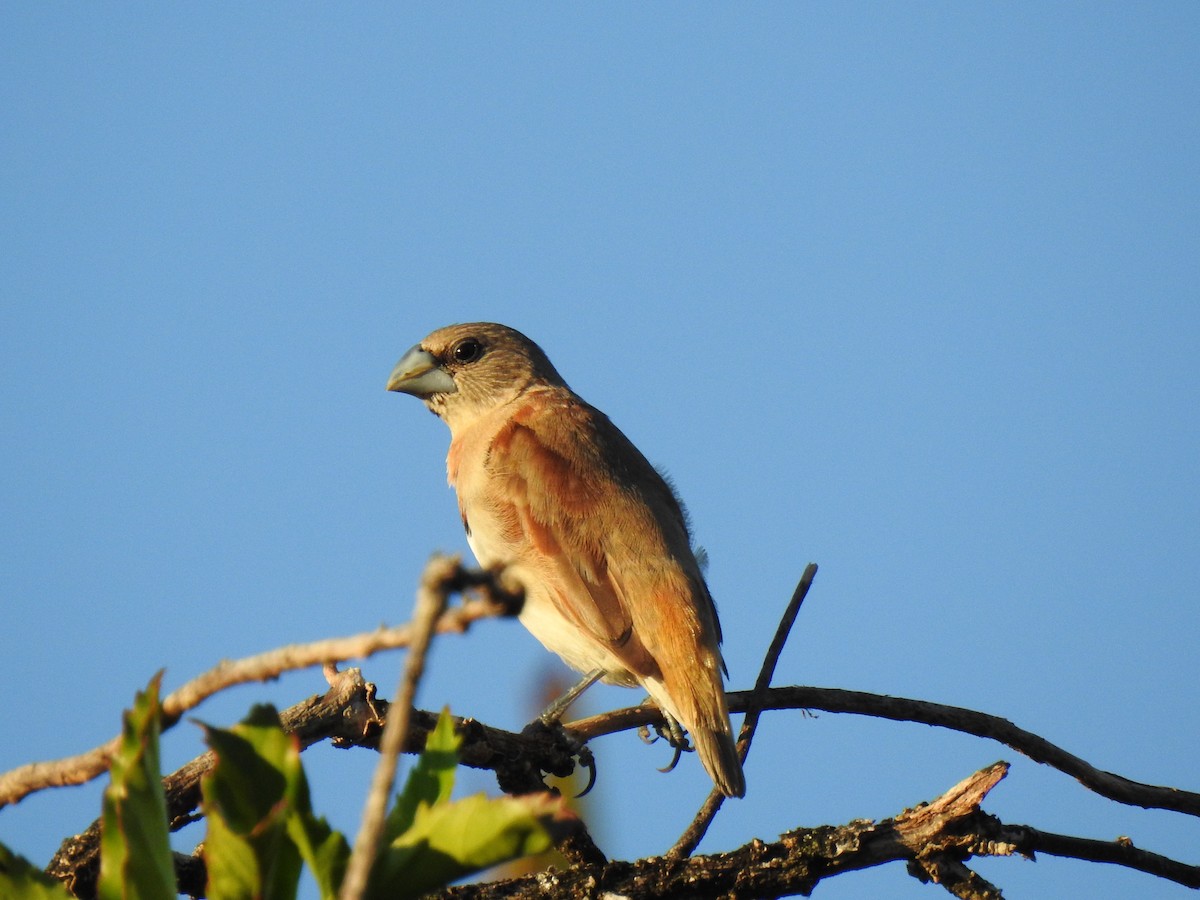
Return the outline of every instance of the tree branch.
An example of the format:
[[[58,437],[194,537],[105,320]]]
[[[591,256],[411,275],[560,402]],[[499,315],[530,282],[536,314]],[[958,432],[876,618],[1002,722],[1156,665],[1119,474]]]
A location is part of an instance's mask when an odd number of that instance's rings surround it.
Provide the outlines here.
[[[958,707],[854,691],[809,687],[771,688],[756,697],[754,691],[730,694],[730,709],[743,712],[754,703],[765,710],[814,709],[832,713],[849,713],[934,725],[998,741],[1039,762],[1059,769],[1102,796],[1130,805],[1173,810],[1192,815],[1200,814],[1200,795],[1180,789],[1143,784],[1101,770],[1049,742],[998,717]],[[488,726],[470,718],[455,721],[463,737],[461,760],[465,766],[495,771],[500,789],[514,793],[529,792],[545,773],[566,777],[575,769],[573,749],[550,730],[521,735]],[[374,697],[374,686],[364,682],[357,670],[348,670],[342,682],[322,697],[314,697],[281,713],[286,728],[300,735],[302,747],[329,738],[338,747],[358,746],[377,749],[380,729],[390,704]],[[98,857],[98,822],[86,831],[65,841],[46,871],[63,881],[82,884],[79,896],[89,896],[86,885]],[[199,780],[212,763],[206,753],[165,779],[169,815],[178,828],[187,823],[199,800]],[[567,723],[565,729],[585,740],[662,721],[658,708],[644,704]],[[414,711],[404,752],[419,753],[437,718],[432,712]],[[588,848],[577,859],[583,862],[595,861],[597,853]]]
[[[829,712],[862,714],[893,720],[933,725],[997,741],[1039,763],[1046,764],[1074,778],[1091,791],[1114,801],[1133,806],[1170,810],[1200,817],[1200,794],[1176,788],[1142,783],[1099,769],[1038,735],[1021,728],[1001,717],[956,706],[854,691],[825,688],[789,687],[770,689],[765,709],[815,709]],[[749,691],[734,696],[731,707],[738,710],[754,700]]]
[[[664,899],[675,898],[766,898],[811,893],[820,881],[839,874],[903,860],[916,877],[939,883],[956,896],[990,900],[1001,897],[999,891],[964,865],[969,858],[1043,852],[1096,862],[1109,862],[1148,872],[1190,887],[1200,886],[1200,868],[1141,851],[1121,841],[1104,842],[1050,835],[1022,825],[1006,825],[978,808],[984,797],[1007,774],[1007,763],[996,763],[964,780],[934,800],[881,821],[855,820],[843,825],[796,829],[771,844],[756,840],[727,853],[689,857],[665,856],[593,866],[578,866],[564,872],[544,873],[509,880],[455,887],[433,896],[475,900],[546,897],[548,892],[559,898],[592,898],[606,895]]]
[[[344,660],[366,658],[380,651],[410,646],[413,636],[413,625],[407,624],[351,636],[288,646],[235,661],[223,661],[207,672],[186,683],[162,700],[162,730],[170,728],[188,711],[219,691],[238,684],[273,680],[285,672]],[[0,774],[0,808],[19,801],[30,794],[46,788],[83,784],[106,772],[119,744],[119,737],[83,753],[53,761],[34,762]],[[454,565],[442,587],[448,594],[478,588],[480,599],[469,600],[443,614],[435,625],[435,633],[464,633],[474,621],[484,618],[512,614],[519,599],[502,589],[490,572],[465,569],[455,557]]]
[[[747,711],[757,706],[765,710],[799,709],[860,715],[937,726],[997,741],[1036,761],[1053,767],[1073,777],[1090,790],[1109,799],[1129,805],[1170,810],[1200,817],[1200,794],[1176,788],[1142,783],[1100,769],[1039,736],[1023,729],[1000,717],[960,707],[863,692],[829,688],[792,686],[771,688],[764,692],[742,691],[729,694],[729,707],[734,712]],[[655,705],[644,704],[565,723],[566,728],[584,740],[662,721]]]
[[[1138,870],[1195,889],[1200,888],[1200,866],[1189,865],[1152,852],[1139,849],[1127,838],[1121,837],[1111,842],[1076,837],[1041,831],[1028,826],[1013,825],[1003,827],[1018,852],[1032,857],[1035,852],[1093,862],[1115,864]]]

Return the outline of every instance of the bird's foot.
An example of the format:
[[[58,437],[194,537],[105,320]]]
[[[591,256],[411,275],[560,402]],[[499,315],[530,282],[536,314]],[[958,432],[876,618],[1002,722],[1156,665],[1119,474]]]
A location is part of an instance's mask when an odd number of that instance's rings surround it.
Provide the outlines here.
[[[645,744],[653,744],[662,737],[673,748],[674,754],[670,763],[658,771],[669,772],[675,768],[684,752],[693,752],[694,748],[690,745],[685,731],[677,720],[669,713],[664,710],[659,710],[664,722],[654,724],[652,733],[649,725],[643,725],[636,729],[639,737]]]
[[[522,735],[532,737],[544,733],[560,744],[576,762],[588,771],[588,780],[586,786],[575,798],[580,798],[589,793],[596,783],[597,773],[594,755],[585,742],[569,731],[558,720],[545,721],[545,712],[523,728]]]

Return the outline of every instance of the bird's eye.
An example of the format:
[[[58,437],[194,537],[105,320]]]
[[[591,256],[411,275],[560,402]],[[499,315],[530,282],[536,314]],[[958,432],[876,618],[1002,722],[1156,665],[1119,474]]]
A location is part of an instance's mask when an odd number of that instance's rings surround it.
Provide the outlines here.
[[[471,338],[467,338],[454,345],[451,351],[454,361],[461,363],[470,363],[479,359],[483,352],[483,346],[478,340]]]

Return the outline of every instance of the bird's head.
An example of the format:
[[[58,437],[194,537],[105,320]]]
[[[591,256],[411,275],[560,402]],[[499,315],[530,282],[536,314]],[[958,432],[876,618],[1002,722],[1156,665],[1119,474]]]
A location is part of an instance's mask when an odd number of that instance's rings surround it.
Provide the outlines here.
[[[453,428],[455,421],[464,421],[514,399],[534,385],[564,385],[563,381],[542,350],[532,341],[516,330],[495,323],[471,323],[447,326],[433,332],[403,355],[388,379],[387,390],[415,395]]]

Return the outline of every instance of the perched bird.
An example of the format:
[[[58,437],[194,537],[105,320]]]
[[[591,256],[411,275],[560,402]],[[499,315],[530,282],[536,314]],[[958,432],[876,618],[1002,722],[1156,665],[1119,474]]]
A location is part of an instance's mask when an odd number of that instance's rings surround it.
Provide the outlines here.
[[[525,593],[519,620],[537,639],[575,669],[589,674],[581,688],[598,680],[625,686],[642,685],[664,714],[690,731],[702,762],[719,790],[729,796],[744,796],[744,777],[735,747],[723,686],[720,628],[715,607],[692,549],[683,509],[669,485],[610,419],[572,392],[540,348],[521,333],[497,323],[452,324],[432,333],[402,357],[390,375],[387,389],[416,395],[449,426],[452,435],[446,466],[470,545],[481,566],[503,566]]]

